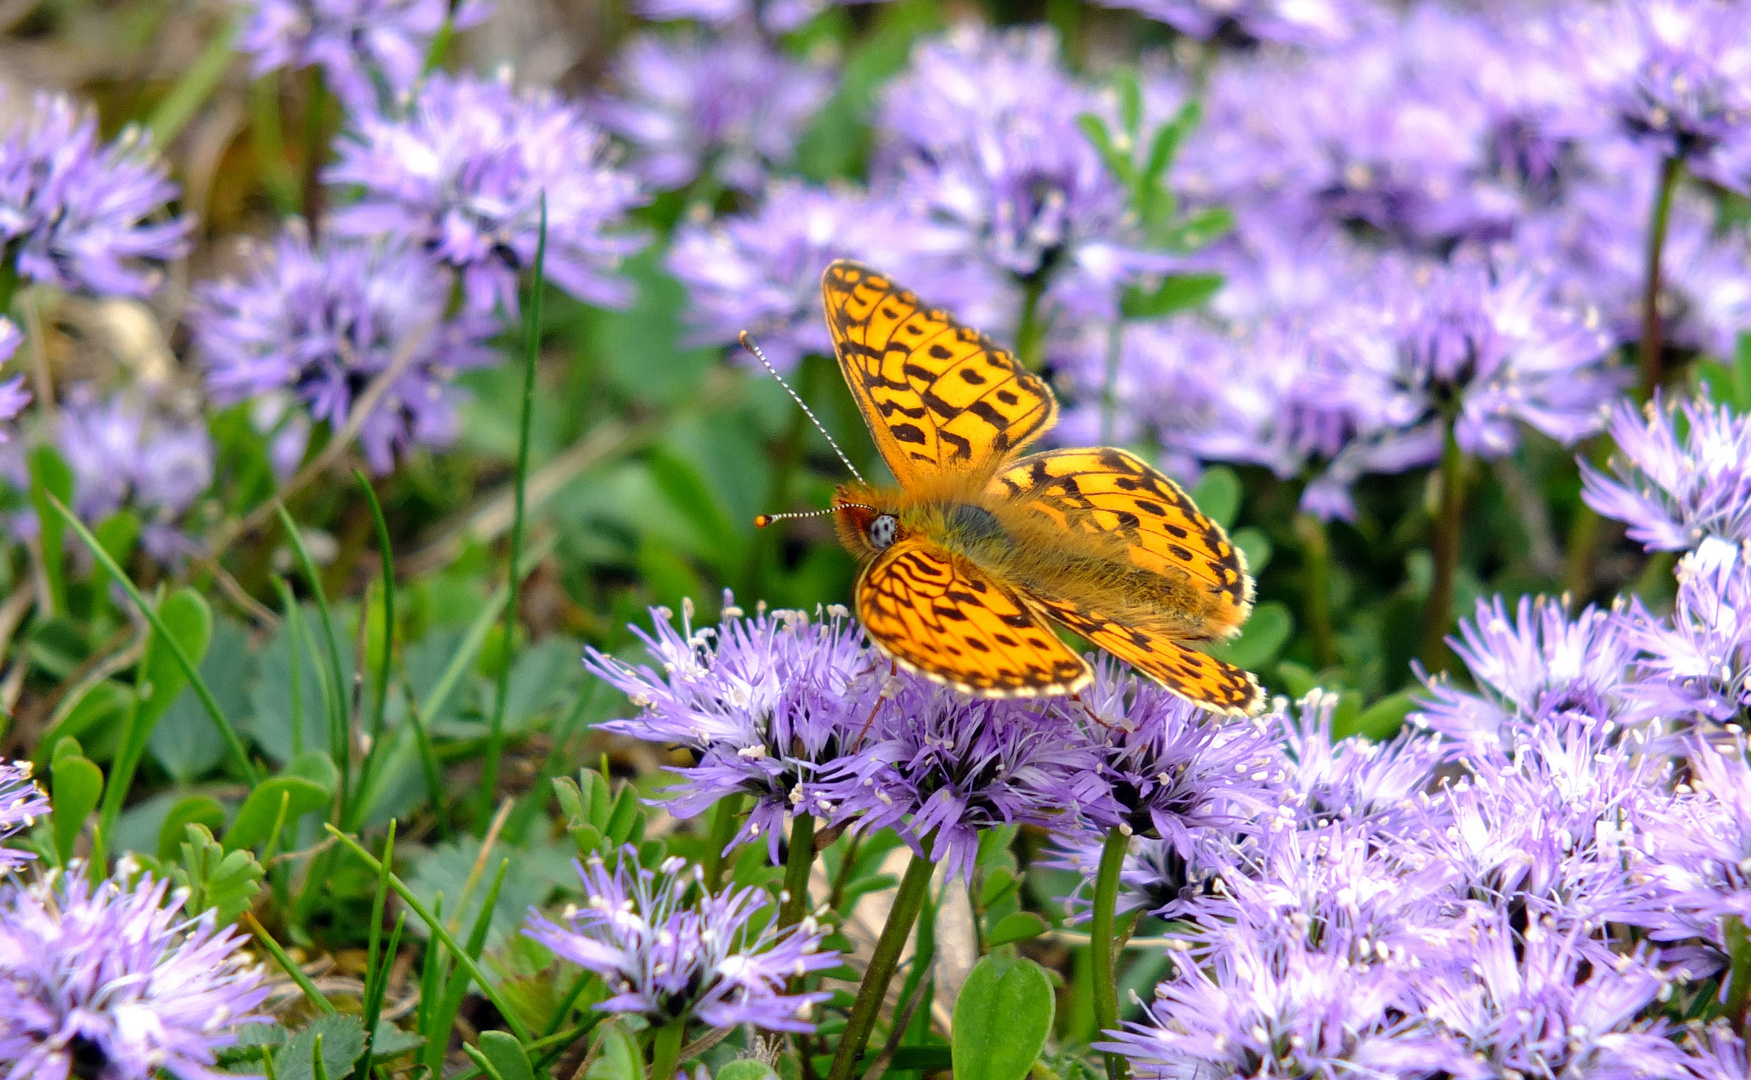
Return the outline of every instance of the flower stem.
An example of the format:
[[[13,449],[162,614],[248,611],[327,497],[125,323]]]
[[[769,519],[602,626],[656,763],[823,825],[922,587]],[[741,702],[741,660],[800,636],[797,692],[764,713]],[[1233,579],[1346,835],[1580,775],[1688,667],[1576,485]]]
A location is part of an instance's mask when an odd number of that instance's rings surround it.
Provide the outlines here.
[[[1093,1004],[1097,1029],[1101,1031],[1113,1031],[1119,1028],[1116,964],[1115,914],[1123,861],[1129,846],[1129,836],[1116,826],[1108,832],[1102,850],[1094,891],[1090,944],[1094,971]],[[1104,1055],[1109,1080],[1125,1080],[1127,1073],[1126,1060],[1120,1055],[1108,1052]]]
[[[673,1080],[680,1062],[680,1056],[686,1024],[684,1019],[677,1019],[669,1022],[657,1030],[653,1040],[651,1054],[651,1080]]]
[[[915,853],[895,894],[892,906],[859,988],[827,1080],[852,1080],[858,1061],[870,1038],[882,1003],[898,963],[901,952],[926,898],[933,867],[928,855]]]
[[[708,842],[709,846],[703,862],[706,891],[715,894],[721,885],[725,860],[724,853],[736,833],[736,819],[742,808],[743,798],[738,792],[721,798],[715,807]]]
[[[1669,156],[1662,160],[1658,185],[1650,221],[1646,254],[1644,290],[1642,302],[1642,330],[1638,353],[1641,372],[1641,396],[1645,401],[1661,383],[1663,379],[1661,326],[1658,304],[1661,288],[1661,262],[1675,189],[1681,173],[1682,162],[1680,158]]]
[[[1045,328],[1039,317],[1039,304],[1045,288],[1045,274],[1043,270],[1029,278],[1025,285],[1022,310],[1016,333],[1016,355],[1022,366],[1029,371],[1038,372],[1042,366]]]
[[[1100,441],[1102,445],[1111,445],[1114,438],[1117,415],[1117,385],[1121,363],[1125,323],[1123,318],[1116,318],[1108,329],[1108,337],[1101,405]]]
[[[797,813],[793,819],[785,870],[783,899],[778,918],[778,928],[783,929],[797,924],[808,911],[808,883],[815,857],[814,842],[816,826],[813,814]]]
[[[1440,466],[1439,510],[1432,547],[1434,559],[1433,578],[1426,606],[1422,656],[1425,667],[1432,673],[1446,671],[1450,658],[1445,640],[1450,624],[1454,597],[1464,510],[1466,459],[1456,440],[1453,421],[1446,424],[1445,445]]]
[[[1303,513],[1297,515],[1293,526],[1302,545],[1305,562],[1302,581],[1305,609],[1317,667],[1323,670],[1336,664],[1338,660],[1332,618],[1330,598],[1330,544],[1326,524],[1314,515]]]
[[[1724,936],[1729,958],[1729,965],[1724,1003],[1724,1015],[1734,1029],[1742,1035],[1747,1031],[1747,1006],[1751,999],[1751,938],[1743,921],[1737,917],[1728,917],[1724,924]]]

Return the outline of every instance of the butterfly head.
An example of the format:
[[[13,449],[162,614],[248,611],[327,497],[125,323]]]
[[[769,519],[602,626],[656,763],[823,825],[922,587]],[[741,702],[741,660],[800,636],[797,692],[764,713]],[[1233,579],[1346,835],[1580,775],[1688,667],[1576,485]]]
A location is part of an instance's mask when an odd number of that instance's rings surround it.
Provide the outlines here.
[[[856,485],[844,485],[836,491],[832,502],[836,529],[842,542],[861,562],[865,562],[900,539],[907,531],[895,513],[882,508],[882,502],[874,492]]]

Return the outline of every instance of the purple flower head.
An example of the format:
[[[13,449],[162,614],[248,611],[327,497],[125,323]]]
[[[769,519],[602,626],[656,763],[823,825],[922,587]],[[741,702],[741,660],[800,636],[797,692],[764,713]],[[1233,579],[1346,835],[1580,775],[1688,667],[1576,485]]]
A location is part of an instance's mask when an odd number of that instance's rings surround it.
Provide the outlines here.
[[[833,802],[848,817],[859,813],[858,829],[895,828],[913,849],[945,864],[950,877],[972,874],[982,830],[1013,824],[1034,824],[1063,830],[1078,827],[1080,814],[1090,807],[1104,807],[1108,794],[1096,750],[1085,741],[1076,722],[1050,704],[972,698],[915,677],[886,685],[866,742],[829,791]]]
[[[167,178],[167,168],[149,152],[144,131],[132,127],[110,144],[100,144],[96,115],[64,96],[37,95],[29,118],[0,143],[0,240],[16,248],[17,270],[22,278],[93,295],[149,296],[163,280],[160,265],[186,254],[192,219],[163,216],[164,209],[179,195],[179,187]]]
[[[1418,726],[1434,730],[1450,740],[1455,751],[1475,755],[1511,754],[1532,729],[1573,717],[1592,724],[1620,721],[1630,712],[1626,688],[1637,645],[1617,614],[1589,606],[1571,619],[1561,599],[1521,597],[1512,616],[1502,597],[1479,601],[1473,618],[1460,620],[1458,637],[1448,641],[1478,688],[1476,692],[1464,690],[1445,677],[1424,678],[1428,696],[1410,719]]]
[[[740,31],[719,37],[640,35],[622,47],[613,73],[620,93],[599,98],[589,112],[602,127],[634,147],[629,168],[654,190],[681,188],[706,173],[731,190],[756,193],[773,170],[791,160],[798,137],[831,93],[832,74],[820,65],[794,61],[753,32]]]
[[[1705,399],[1684,400],[1675,407],[1656,396],[1654,401],[1640,410],[1630,401],[1619,402],[1608,427],[1616,448],[1610,477],[1581,461],[1584,501],[1601,515],[1628,523],[1628,535],[1650,550],[1682,551],[1695,549],[1710,536],[1735,545],[1751,538],[1751,419],[1735,415],[1727,406],[1713,406]],[[1681,410],[1684,416],[1682,441],[1675,414]]]
[[[1283,707],[1269,718],[1286,755],[1287,801],[1278,811],[1277,828],[1323,829],[1338,823],[1365,823],[1383,835],[1404,833],[1414,825],[1425,825],[1439,814],[1438,804],[1428,797],[1440,758],[1439,740],[1408,726],[1388,742],[1375,742],[1359,735],[1334,740],[1333,726],[1338,696],[1314,690],[1291,711]]]
[[[491,365],[498,359],[487,343],[498,327],[491,314],[468,308],[448,317],[451,274],[424,254],[396,240],[327,237],[313,244],[304,228],[291,227],[255,259],[245,278],[208,284],[198,289],[192,317],[195,344],[207,361],[207,383],[216,401],[226,404],[283,391],[295,394],[316,420],[329,422],[337,432],[348,421],[355,397],[392,366],[401,371],[359,431],[371,470],[384,474],[392,469],[397,455],[416,445],[445,446],[457,433],[456,405],[463,395],[452,382],[456,371]]]
[[[1678,1076],[1679,1048],[1664,1034],[1664,1021],[1642,1021],[1643,1010],[1666,992],[1666,981],[1642,954],[1619,954],[1613,963],[1599,963],[1597,953],[1586,947],[1580,929],[1560,930],[1536,919],[1522,933],[1511,929],[1506,916],[1495,916],[1455,941],[1456,954],[1445,968],[1417,980],[1414,994],[1432,1026],[1454,1041],[1460,1076],[1582,1076],[1618,1080],[1655,1076]]]
[[[30,402],[32,396],[24,387],[25,378],[22,374],[0,383],[0,425],[16,418]],[[22,332],[10,318],[0,316],[0,365],[10,360],[23,340]],[[11,437],[6,427],[0,427],[0,444],[4,444]]]
[[[1211,931],[1204,940],[1222,935],[1227,941],[1208,963],[1198,963],[1181,953],[1172,956],[1172,974],[1156,988],[1146,1022],[1129,1024],[1095,1048],[1126,1055],[1136,1075],[1153,1080],[1176,1080],[1201,1076],[1288,1077],[1362,1076],[1411,1079],[1432,1076],[1453,1057],[1403,1006],[1412,974],[1409,964],[1392,955],[1357,963],[1345,952],[1313,949],[1241,928],[1228,928],[1225,932]]]
[[[1122,864],[1116,910],[1120,913],[1136,911],[1173,920],[1207,910],[1211,899],[1240,862],[1246,837],[1206,828],[1193,834],[1189,855],[1168,839],[1133,838]],[[1058,834],[1042,860],[1044,865],[1076,873],[1080,880],[1062,901],[1071,922],[1087,920],[1102,854],[1102,836],[1090,830]]]
[[[1448,267],[1420,266],[1387,295],[1388,308],[1375,341],[1362,347],[1386,347],[1395,353],[1402,384],[1429,395],[1432,406],[1448,400],[1456,403],[1455,436],[1463,451],[1490,459],[1512,452],[1519,443],[1518,421],[1568,445],[1603,428],[1602,408],[1627,383],[1627,372],[1611,364],[1611,338],[1599,329],[1596,318],[1552,301],[1542,277],[1522,267],[1493,268],[1480,261],[1467,261]]]
[[[252,55],[252,73],[258,76],[276,70],[320,66],[326,82],[352,113],[370,113],[397,102],[417,84],[434,40],[448,18],[453,30],[465,29],[483,21],[491,12],[491,0],[469,0],[452,11],[446,0],[237,0],[244,19],[238,42],[238,50]]]
[[[830,609],[825,618],[813,620],[801,611],[759,611],[752,619],[741,614],[726,595],[723,619],[716,628],[693,628],[689,601],[678,630],[665,609],[654,611],[654,635],[635,629],[658,668],[634,666],[591,649],[585,653],[585,669],[628,695],[641,714],[601,725],[604,729],[659,743],[678,744],[695,755],[696,764],[680,771],[680,791],[665,807],[683,818],[703,812],[727,794],[752,794],[755,803],[734,844],[765,834],[775,861],[788,815],[806,812],[833,819],[838,809],[822,788],[843,766],[873,708],[862,688],[875,666],[856,625],[843,609]]]
[[[1103,659],[1097,666],[1096,682],[1079,695],[1095,725],[1084,730],[1100,758],[1099,768],[1112,797],[1083,807],[1088,823],[1142,837],[1165,839],[1184,856],[1191,856],[1199,833],[1251,831],[1250,822],[1277,803],[1285,766],[1265,721],[1236,721],[1201,709]]]
[[[788,180],[772,184],[756,211],[708,223],[687,223],[678,230],[666,262],[669,272],[687,287],[693,344],[732,345],[743,329],[753,335],[778,369],[791,370],[805,353],[830,354],[832,350],[821,302],[821,276],[829,263],[840,256],[861,259],[881,268],[905,268],[905,284],[933,303],[974,318],[966,303],[987,290],[967,284],[968,274],[949,270],[946,264],[959,243],[944,229],[913,217],[896,202],[841,188],[819,188]]]
[[[1121,286],[1142,276],[1178,269],[1180,258],[1144,247],[1125,191],[1077,123],[1082,114],[1104,112],[1095,91],[1074,80],[1060,65],[1056,37],[1046,27],[995,32],[965,23],[946,35],[917,45],[909,69],[884,90],[878,123],[876,169],[900,201],[959,235],[963,258],[984,269],[996,294],[982,308],[960,312],[964,319],[988,328],[1012,325],[1021,305],[1021,285],[1044,289],[1047,316],[1061,310],[1071,317],[1116,317]]]
[[[236,1026],[269,1019],[255,1014],[269,991],[233,928],[215,928],[212,911],[191,917],[178,913],[187,896],[179,891],[166,901],[167,883],[145,876],[129,887],[111,880],[92,886],[81,873],[55,873],[41,883],[0,892],[0,1074],[8,1080],[69,1080],[79,1076],[106,1080],[145,1080],[162,1072],[190,1080],[217,1080],[230,1074],[214,1068],[216,1051],[234,1043]]]
[[[633,11],[645,18],[660,21],[694,19],[713,26],[726,27],[733,24],[756,25],[770,33],[781,34],[797,29],[828,8],[847,4],[876,2],[880,0],[634,0]]]
[[[1700,1025],[1686,1033],[1685,1042],[1690,1054],[1684,1064],[1691,1074],[1700,1080],[1740,1080],[1751,1073],[1751,1058],[1747,1054],[1746,1042],[1733,1031],[1728,1021],[1722,1018],[1704,1027]]]
[[[159,562],[174,563],[189,551],[190,541],[179,528],[183,517],[211,485],[214,474],[214,447],[201,419],[183,420],[147,400],[122,390],[102,399],[88,383],[72,387],[53,434],[54,444],[74,475],[73,511],[91,527],[127,505],[142,517],[142,545]]]
[[[1264,42],[1310,47],[1331,45],[1348,38],[1375,16],[1369,4],[1355,0],[1166,0],[1100,0],[1106,6],[1128,8],[1173,27],[1177,32],[1202,41],[1214,41],[1243,46]]]
[[[391,235],[407,240],[460,272],[467,304],[476,311],[516,313],[518,271],[534,263],[544,195],[547,219],[546,275],[560,288],[589,303],[618,306],[630,300],[629,286],[613,274],[621,259],[643,248],[645,239],[625,227],[625,213],[645,200],[635,180],[612,164],[606,137],[574,107],[545,92],[516,93],[506,72],[496,80],[434,74],[424,85],[405,119],[366,114],[355,117],[355,130],[337,145],[338,161],[325,172],[327,182],[358,187],[361,199],[335,213],[332,226],[340,233],[368,237]]]
[[[525,933],[560,956],[600,976],[613,995],[594,1007],[602,1012],[640,1015],[654,1025],[691,1019],[714,1029],[745,1024],[776,1031],[812,1032],[811,1010],[830,993],[787,994],[790,979],[838,965],[838,953],[817,951],[825,934],[809,916],[787,932],[774,929],[770,896],[756,888],[703,893],[703,869],[672,857],[655,872],[637,865],[635,850],[628,846],[612,871],[597,857],[577,866],[587,897],[582,907],[569,907],[559,923],[531,911]],[[703,895],[690,906],[686,898],[697,887]]]
[[[1751,703],[1751,540],[1736,547],[1711,537],[1681,560],[1676,570],[1680,588],[1670,620],[1653,616],[1636,597],[1627,614],[1627,636],[1640,648],[1640,655],[1635,677],[1626,690],[1646,716],[1686,723],[1699,717],[1721,723],[1742,719]]]
[[[1662,156],[1683,159],[1706,173],[1717,148],[1746,138],[1751,129],[1751,22],[1740,5],[1719,0],[1619,0],[1605,5],[1575,5],[1568,34],[1573,47],[1570,59],[1583,82],[1593,88],[1602,106],[1630,136],[1653,146]]]
[[[1751,920],[1751,773],[1744,734],[1737,733],[1722,737],[1692,737],[1686,742],[1688,781],[1668,806],[1658,808],[1644,825],[1651,843],[1652,873],[1658,878],[1667,901],[1668,925],[1657,927],[1654,936],[1661,939],[1701,938],[1725,954],[1730,948],[1724,932],[1726,919]]]
[[[31,775],[31,763],[27,761],[11,762],[0,760],[0,842],[33,825],[35,818],[48,813],[50,809],[49,799],[35,783]],[[0,875],[35,858],[33,853],[0,846]]]

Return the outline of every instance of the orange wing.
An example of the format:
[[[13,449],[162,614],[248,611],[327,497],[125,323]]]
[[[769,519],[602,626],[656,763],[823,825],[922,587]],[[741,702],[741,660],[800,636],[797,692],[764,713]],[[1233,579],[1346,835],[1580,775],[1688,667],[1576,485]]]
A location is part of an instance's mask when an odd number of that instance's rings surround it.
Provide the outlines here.
[[[944,311],[925,307],[914,294],[861,264],[840,259],[825,270],[822,285],[826,318],[843,374],[891,472],[903,488],[921,477],[947,472],[994,470],[1004,458],[1033,441],[1056,421],[1057,403],[1045,381],[1021,368],[1012,355]]]
[[[1253,716],[1265,706],[1265,694],[1253,675],[1231,664],[1197,651],[1171,635],[1155,630],[1132,627],[1103,617],[1098,611],[1081,609],[1073,602],[1037,597],[1033,598],[1043,614],[1129,664],[1170,691],[1203,708],[1235,716]]]
[[[858,615],[872,643],[902,667],[966,693],[986,697],[1024,697],[1071,693],[1086,685],[1092,677],[1089,666],[1044,625],[1015,591],[926,538],[914,536],[899,540],[876,557],[861,573],[855,592]]]
[[[1192,621],[1186,640],[1231,638],[1251,612],[1253,587],[1243,558],[1220,526],[1206,517],[1174,482],[1133,455],[1110,447],[1051,451],[1031,455],[1008,466],[993,478],[989,490],[1017,507],[1042,515],[1066,531],[1119,535],[1124,539],[1131,562],[1138,567],[1172,579],[1192,582],[1209,601],[1205,610],[1181,613]]]

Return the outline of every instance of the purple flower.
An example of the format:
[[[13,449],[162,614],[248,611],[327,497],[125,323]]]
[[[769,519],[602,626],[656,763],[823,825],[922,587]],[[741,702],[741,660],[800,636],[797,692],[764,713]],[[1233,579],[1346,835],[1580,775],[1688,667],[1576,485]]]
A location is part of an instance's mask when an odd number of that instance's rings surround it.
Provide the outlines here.
[[[0,759],[0,842],[33,825],[34,819],[49,812],[51,803],[32,778],[30,761],[7,762]],[[0,846],[0,875],[35,858],[33,853]]]
[[[158,265],[185,255],[192,219],[162,214],[180,190],[167,176],[167,168],[149,153],[144,131],[131,127],[112,143],[100,145],[95,114],[63,96],[37,95],[30,119],[16,127],[0,146],[0,239],[16,250],[16,269],[22,278],[84,293],[145,296],[156,290],[163,277]]]
[[[1659,881],[1666,899],[1667,924],[1656,928],[1655,938],[1670,940],[1701,938],[1723,955],[1731,948],[1724,932],[1728,918],[1751,924],[1751,766],[1747,762],[1747,744],[1742,732],[1722,736],[1692,737],[1686,741],[1688,784],[1668,806],[1659,808],[1644,823],[1654,858],[1651,872]]]
[[[131,506],[142,518],[142,545],[160,562],[173,563],[188,551],[190,542],[178,526],[188,510],[211,485],[214,474],[214,447],[204,425],[197,419],[185,421],[122,391],[100,399],[91,386],[81,385],[72,388],[54,434],[54,444],[75,475],[73,511],[93,527],[124,506]]]
[[[635,150],[628,166],[649,186],[660,191],[682,187],[704,174],[733,190],[757,193],[774,167],[788,163],[803,129],[831,94],[832,74],[821,65],[795,62],[754,33],[741,31],[718,37],[640,35],[622,47],[613,72],[620,93],[599,98],[589,112],[604,129],[624,139]]]
[[[31,401],[31,395],[24,387],[25,377],[18,375],[0,383],[0,425],[15,419]],[[0,365],[10,360],[23,340],[22,332],[10,318],[0,316]],[[0,444],[7,442],[11,434],[4,426],[0,426]]]
[[[338,144],[338,161],[324,173],[328,182],[358,187],[361,200],[334,213],[333,226],[339,233],[369,237],[392,235],[424,249],[460,272],[467,304],[475,311],[516,313],[518,272],[534,262],[544,195],[547,219],[546,275],[558,286],[590,304],[623,305],[630,297],[629,285],[613,275],[620,259],[644,247],[644,238],[625,227],[625,213],[645,200],[634,179],[612,165],[606,138],[574,107],[546,93],[516,93],[506,72],[498,79],[432,75],[403,119],[364,114],[355,118],[355,130]]]
[[[959,284],[966,275],[946,271],[946,262],[959,243],[942,229],[911,217],[895,202],[839,188],[816,188],[792,180],[772,184],[756,211],[706,224],[689,222],[678,229],[666,261],[667,270],[688,288],[692,344],[732,345],[743,329],[751,333],[780,370],[792,369],[805,353],[832,354],[819,292],[822,273],[833,259],[851,256],[884,268],[903,265],[911,272],[905,283],[936,305],[962,311],[962,302],[984,290]]]
[[[738,792],[752,794],[755,802],[734,844],[766,835],[775,862],[788,816],[806,812],[833,820],[838,810],[822,789],[852,752],[873,707],[865,686],[876,665],[844,609],[831,609],[825,618],[812,620],[802,611],[759,612],[752,618],[744,617],[726,595],[723,619],[716,628],[693,629],[691,603],[685,603],[679,630],[665,609],[654,610],[654,635],[634,628],[660,672],[649,666],[636,667],[592,649],[585,651],[585,670],[625,693],[641,711],[638,716],[601,724],[603,729],[663,744],[679,744],[695,755],[695,765],[678,771],[682,779],[677,796],[663,805],[683,818],[703,812],[723,797]]]
[[[781,34],[796,29],[830,7],[855,3],[879,2],[879,0],[636,0],[632,7],[642,17],[660,21],[690,19],[721,27],[737,23],[759,26],[770,33]]]
[[[1747,137],[1751,129],[1751,24],[1741,6],[1719,0],[1617,0],[1602,6],[1576,5],[1568,28],[1576,74],[1595,91],[1603,108],[1613,115],[1631,137],[1648,143],[1664,156],[1683,160],[1706,172],[1716,149]]]
[[[1643,1021],[1643,1010],[1662,995],[1667,982],[1642,954],[1621,954],[1613,964],[1599,964],[1596,953],[1584,947],[1579,929],[1557,930],[1535,920],[1521,933],[1511,929],[1505,916],[1488,919],[1456,943],[1458,953],[1445,968],[1415,982],[1415,995],[1429,1022],[1454,1041],[1458,1065],[1452,1074],[1461,1077],[1540,1076],[1587,1076],[1609,1080],[1678,1075],[1679,1050],[1664,1032],[1664,1021]]]
[[[415,445],[446,446],[457,432],[456,405],[463,395],[452,383],[456,371],[492,365],[499,359],[487,344],[498,328],[490,314],[466,307],[452,317],[446,314],[452,290],[450,272],[420,252],[396,240],[327,237],[313,245],[301,226],[285,230],[270,250],[259,253],[246,277],[201,286],[191,317],[195,344],[207,362],[207,384],[216,401],[225,404],[288,390],[307,406],[311,415],[338,430],[348,421],[355,396],[393,366],[400,371],[358,434],[373,472],[390,472],[397,455]]]
[[[1521,597],[1512,616],[1501,596],[1479,601],[1474,618],[1460,620],[1458,639],[1449,639],[1453,651],[1465,665],[1477,690],[1465,691],[1445,677],[1424,678],[1428,696],[1410,718],[1414,724],[1443,734],[1455,749],[1470,754],[1513,753],[1524,737],[1537,726],[1561,723],[1571,717],[1598,724],[1622,721],[1631,710],[1627,698],[1630,666],[1636,654],[1636,643],[1619,615],[1589,606],[1572,619],[1559,599]]]
[[[1685,1042],[1691,1053],[1684,1065],[1700,1080],[1742,1080],[1751,1070],[1751,1060],[1748,1056],[1745,1041],[1733,1032],[1728,1021],[1722,1018],[1704,1027],[1700,1025],[1687,1033]]]
[[[396,103],[414,87],[425,66],[434,40],[447,20],[456,31],[478,24],[491,12],[491,0],[469,0],[452,11],[446,0],[237,0],[244,17],[237,48],[253,56],[252,73],[257,76],[276,70],[319,66],[327,83],[352,113],[368,113]]]
[[[1646,716],[1686,723],[1700,717],[1723,723],[1740,718],[1751,701],[1751,540],[1736,547],[1712,537],[1682,559],[1677,567],[1678,595],[1670,619],[1654,617],[1636,597],[1627,612],[1627,636],[1641,649],[1635,677],[1626,690]]]
[[[191,917],[178,914],[186,894],[176,893],[165,904],[167,883],[145,876],[129,887],[110,880],[92,887],[80,873],[56,873],[43,883],[0,891],[0,1057],[6,1080],[70,1080],[74,1077],[97,1077],[103,1080],[146,1080],[162,1071],[189,1080],[218,1080],[227,1074],[214,1068],[216,1051],[233,1043],[237,1025],[268,1019],[254,1014],[269,991],[233,928],[215,928],[212,911]]]
[[[1305,46],[1329,45],[1346,39],[1375,16],[1368,4],[1351,0],[1191,0],[1100,0],[1107,6],[1128,8],[1169,25],[1182,34],[1200,40],[1230,42],[1240,46],[1264,41]]]
[[[1609,431],[1618,451],[1611,461],[1611,477],[1580,461],[1584,501],[1601,515],[1626,522],[1629,536],[1651,550],[1683,551],[1695,549],[1710,536],[1735,545],[1751,538],[1751,422],[1723,406],[1712,406],[1706,399],[1684,400],[1675,406],[1657,397],[1640,411],[1628,400],[1619,403],[1610,420]],[[1675,413],[1684,412],[1682,443]]]
[[[921,679],[897,680],[876,711],[867,743],[830,788],[828,795],[846,817],[859,814],[857,829],[893,828],[917,851],[945,864],[949,876],[972,876],[981,832],[1004,825],[1031,824],[1060,829],[1076,828],[1081,811],[1102,805],[1108,796],[1096,751],[1081,736],[1076,721],[1049,702],[973,699]]]
[[[598,856],[577,866],[588,898],[582,907],[569,907],[561,922],[550,921],[532,910],[525,933],[561,957],[601,976],[612,996],[594,1007],[603,1012],[641,1015],[653,1025],[692,1020],[714,1029],[745,1024],[776,1031],[812,1032],[811,1010],[830,993],[786,994],[789,980],[838,965],[838,953],[817,951],[825,933],[808,917],[785,933],[772,926],[770,896],[755,888],[704,894],[702,869],[672,857],[657,872],[637,866],[635,850],[628,847],[612,872]],[[703,895],[690,905],[686,897],[697,888]]]
[[[1294,710],[1280,709],[1270,719],[1286,756],[1285,805],[1278,807],[1274,831],[1289,826],[1320,830],[1339,823],[1366,823],[1381,836],[1407,834],[1439,817],[1440,805],[1429,797],[1442,756],[1439,740],[1409,725],[1388,742],[1375,742],[1359,735],[1335,740],[1333,728],[1339,697],[1334,694],[1314,690]]]

